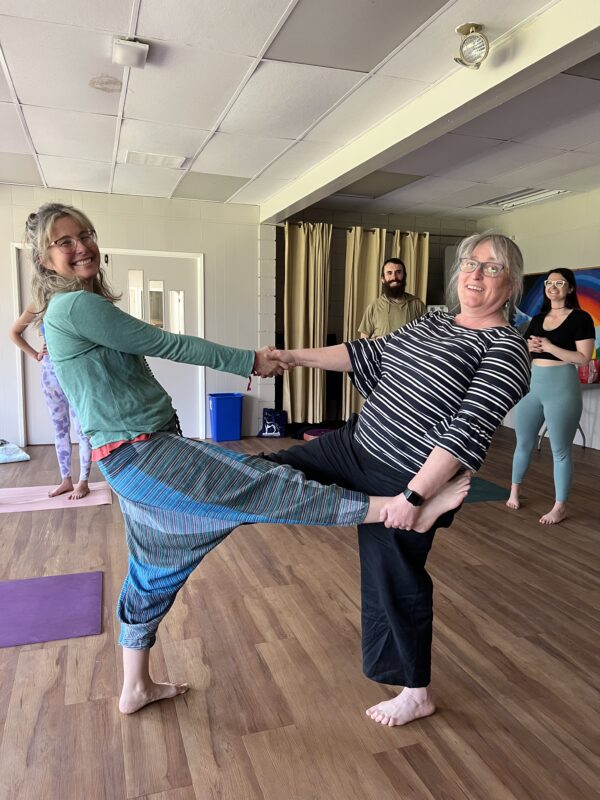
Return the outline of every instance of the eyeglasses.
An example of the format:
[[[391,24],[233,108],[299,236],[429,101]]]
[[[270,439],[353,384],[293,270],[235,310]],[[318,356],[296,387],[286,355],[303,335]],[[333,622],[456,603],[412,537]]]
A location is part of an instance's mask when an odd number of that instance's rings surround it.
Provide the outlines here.
[[[545,280],[543,285],[547,288],[554,286],[558,289],[563,288],[567,283],[567,281],[562,279],[555,280]]]
[[[48,245],[49,247],[56,246],[65,254],[71,254],[75,252],[77,248],[77,242],[81,242],[82,245],[86,247],[92,243],[97,242],[97,233],[93,230],[86,230],[81,233],[79,237],[75,237],[67,236],[52,242]]]
[[[508,268],[503,264],[496,262],[481,262],[472,258],[462,258],[460,261],[460,270],[467,273],[474,273],[479,267],[485,276],[494,278],[499,276],[505,269],[508,273]]]

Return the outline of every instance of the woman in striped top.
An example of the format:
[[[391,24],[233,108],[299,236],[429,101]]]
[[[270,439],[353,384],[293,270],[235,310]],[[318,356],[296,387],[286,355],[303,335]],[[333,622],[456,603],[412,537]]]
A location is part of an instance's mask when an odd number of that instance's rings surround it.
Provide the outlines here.
[[[522,287],[523,260],[519,248],[509,238],[494,234],[468,236],[459,247],[449,290],[449,306],[459,309],[457,314],[432,312],[377,340],[362,339],[331,347],[311,350],[276,351],[276,356],[290,364],[349,372],[354,384],[367,400],[359,416],[352,417],[344,428],[308,443],[273,455],[273,460],[302,470],[307,477],[369,492],[395,496],[381,510],[379,523],[358,526],[361,566],[363,670],[374,681],[406,687],[400,694],[367,710],[372,719],[384,725],[400,725],[435,712],[430,685],[432,618],[432,582],[424,566],[437,528],[450,526],[454,512],[446,512],[424,533],[418,533],[421,508],[458,472],[479,470],[494,433],[510,408],[527,392],[530,372],[528,352],[524,339],[509,323]],[[386,528],[397,529],[392,538]]]
[[[43,314],[47,344],[61,385],[92,445],[92,455],[113,490],[118,494],[124,518],[129,552],[128,570],[117,605],[125,677],[118,708],[124,713],[132,713],[149,703],[185,692],[188,685],[155,683],[149,673],[149,656],[159,625],[187,579],[206,554],[242,523],[265,522],[311,525],[346,525],[376,521],[386,499],[339,487],[319,485],[302,474],[260,458],[237,453],[182,437],[170,397],[148,369],[145,354],[205,366],[246,377],[251,373],[268,376],[285,367],[266,350],[256,352],[223,346],[192,336],[173,334],[140,321],[119,310],[113,303],[116,298],[104,280],[94,226],[83,212],[59,203],[49,203],[28,217],[26,232],[34,266],[33,290],[36,313]],[[457,480],[452,488],[433,497],[422,512],[421,527],[426,531],[444,509],[457,505],[467,489]]]

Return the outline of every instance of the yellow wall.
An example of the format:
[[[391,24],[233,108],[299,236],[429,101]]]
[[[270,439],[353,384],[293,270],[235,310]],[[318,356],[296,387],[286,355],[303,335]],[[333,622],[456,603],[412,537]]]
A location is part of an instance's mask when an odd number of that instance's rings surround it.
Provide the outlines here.
[[[526,273],[540,273],[557,266],[575,268],[600,266],[600,189],[561,198],[479,219],[477,223],[477,231],[484,231],[492,228],[513,237],[523,251]]]

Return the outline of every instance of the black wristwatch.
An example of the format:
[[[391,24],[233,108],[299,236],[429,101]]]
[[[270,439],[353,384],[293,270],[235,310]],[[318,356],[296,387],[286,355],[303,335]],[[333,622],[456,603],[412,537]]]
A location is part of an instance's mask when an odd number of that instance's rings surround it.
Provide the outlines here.
[[[414,506],[417,507],[421,506],[424,502],[424,497],[417,492],[408,488],[406,488],[402,493],[406,500]]]

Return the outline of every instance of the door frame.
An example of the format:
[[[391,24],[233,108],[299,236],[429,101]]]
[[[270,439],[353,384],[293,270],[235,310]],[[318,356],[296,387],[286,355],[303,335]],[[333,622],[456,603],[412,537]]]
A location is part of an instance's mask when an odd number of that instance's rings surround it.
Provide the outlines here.
[[[177,258],[195,261],[197,273],[197,306],[198,310],[197,327],[197,336],[204,339],[204,254],[139,249],[102,247],[101,255],[119,255],[164,258]],[[18,445],[22,447],[26,446],[25,382],[23,362],[24,353],[16,347],[17,381]],[[19,265],[19,252],[31,250],[30,246],[20,243],[12,242],[10,246],[10,256],[13,281],[13,310],[15,319],[22,313],[21,304],[21,275]],[[199,415],[198,426],[200,440],[206,438],[206,427],[205,366],[198,366]]]

